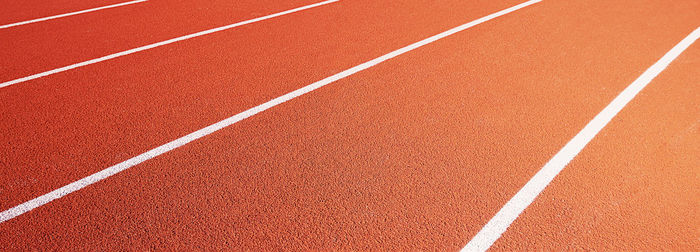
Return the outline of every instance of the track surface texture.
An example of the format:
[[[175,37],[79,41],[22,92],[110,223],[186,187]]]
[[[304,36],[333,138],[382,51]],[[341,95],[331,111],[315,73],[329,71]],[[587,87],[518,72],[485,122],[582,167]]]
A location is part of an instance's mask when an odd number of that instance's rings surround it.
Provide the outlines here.
[[[412,48],[414,43],[525,2],[521,0],[483,0],[395,1],[341,0],[249,23],[253,19],[320,2],[315,0],[205,1],[148,0],[143,2],[0,29],[0,79],[2,83],[238,22],[245,24],[0,87],[0,250],[376,250],[461,250],[545,164],[621,92],[700,25],[700,2],[691,0],[665,1],[543,0]],[[495,251],[566,250],[700,250],[700,44],[695,42],[679,55],[603,128],[489,247]],[[125,2],[110,0],[72,1],[27,1],[10,2],[0,10],[0,25],[9,24]],[[36,205],[37,200],[101,172],[241,113],[247,117],[85,186]],[[325,85],[260,111],[254,108],[319,82]],[[387,59],[360,71],[349,71],[377,59]],[[31,210],[8,214],[21,205],[31,205]]]

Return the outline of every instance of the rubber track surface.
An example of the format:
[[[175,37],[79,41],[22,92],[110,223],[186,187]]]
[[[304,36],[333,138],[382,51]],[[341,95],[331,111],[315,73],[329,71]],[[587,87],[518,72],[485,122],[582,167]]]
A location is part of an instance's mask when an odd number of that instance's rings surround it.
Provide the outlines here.
[[[273,108],[36,209],[0,225],[0,250],[105,249],[226,249],[456,250],[462,248],[524,183],[616,95],[700,23],[698,2],[644,0],[623,4],[615,1],[549,0],[489,21],[405,54]],[[445,30],[519,3],[515,1],[357,1],[344,1],[149,50],[0,89],[0,209],[7,209],[266,101]],[[698,134],[698,45],[694,45],[666,70],[580,154],[492,247],[497,250],[544,249],[699,249],[697,216]],[[312,3],[308,1],[150,1],[146,3],[1,31],[0,50],[0,82],[182,35]],[[57,4],[49,13],[95,7]],[[6,19],[16,21],[40,12],[29,11]]]

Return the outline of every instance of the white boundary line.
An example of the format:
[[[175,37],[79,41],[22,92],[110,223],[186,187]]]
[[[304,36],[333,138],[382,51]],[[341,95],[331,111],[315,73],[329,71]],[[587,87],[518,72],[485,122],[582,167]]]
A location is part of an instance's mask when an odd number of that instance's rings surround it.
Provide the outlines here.
[[[489,15],[451,29],[389,53],[356,66],[281,96],[201,129],[153,149],[96,173],[21,204],[0,213],[0,223],[4,222],[73,192],[77,191],[87,186],[107,178],[129,168],[203,137],[254,115],[299,96],[303,95],[321,87],[371,67],[385,61],[420,47],[500,16],[541,1],[542,0],[532,0]]]
[[[0,83],[0,88],[2,88],[15,84],[35,79],[57,73],[67,71],[72,69],[89,65],[127,55],[146,50],[169,44],[221,31],[269,19],[288,14],[336,2],[340,0],[329,0],[296,8],[261,17],[256,18],[228,25],[210,29],[187,35],[159,42],[112,54],[98,58],[47,71],[21,78],[5,82]]]
[[[41,18],[25,21],[14,23],[4,25],[0,25],[0,29],[3,29],[22,25],[39,22],[54,19],[75,15],[106,9],[111,8],[123,6],[147,1],[149,0],[137,0],[133,1],[121,3],[105,6],[89,9],[68,13],[62,14]]]
[[[502,235],[511,224],[533,201],[564,168],[598,133],[645,87],[675,59],[700,37],[700,26],[690,34],[668,52],[626,88],[608,105],[597,115],[571,140],[545,164],[543,168],[534,175],[500,210],[478,233],[461,251],[486,251]]]

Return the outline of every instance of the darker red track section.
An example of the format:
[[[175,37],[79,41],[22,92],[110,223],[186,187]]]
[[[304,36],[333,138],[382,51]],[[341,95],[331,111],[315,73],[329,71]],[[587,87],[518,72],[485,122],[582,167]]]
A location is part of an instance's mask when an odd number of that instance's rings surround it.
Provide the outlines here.
[[[0,201],[0,208],[8,208],[137,155],[165,143],[281,95],[396,49],[483,15],[508,7],[506,3],[482,4],[481,8],[459,5],[454,1],[433,7],[408,1],[403,4],[391,3],[355,2],[340,3],[221,33],[159,48],[4,88],[0,91],[0,115],[10,120],[0,121],[0,129],[8,133],[0,149],[6,167],[0,177],[3,191],[14,196]],[[432,16],[439,11],[447,13],[449,5],[464,14],[450,18]],[[348,23],[358,16],[368,17],[365,22]],[[382,9],[381,13],[370,15],[368,11]]]
[[[37,23],[4,29],[0,29],[0,37],[9,39],[0,39],[0,81],[7,81],[93,59],[115,53],[197,32],[275,13],[318,2],[313,0],[294,0],[290,1],[258,0],[228,1],[224,0],[200,1],[151,0],[146,2],[113,8]]]
[[[0,25],[4,25],[31,20],[68,13],[120,3],[129,2],[132,0],[98,0],[84,1],[62,0],[53,0],[49,1],[39,0],[24,0],[22,1],[7,1],[3,2],[2,9],[0,9]]]

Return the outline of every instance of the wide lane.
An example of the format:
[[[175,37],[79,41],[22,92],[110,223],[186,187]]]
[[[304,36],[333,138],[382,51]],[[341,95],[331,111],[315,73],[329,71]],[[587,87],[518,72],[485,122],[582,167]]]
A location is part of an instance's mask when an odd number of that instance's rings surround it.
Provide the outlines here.
[[[700,176],[700,74],[700,45],[697,41],[681,55],[626,107],[572,162],[513,224],[493,246],[493,250],[566,250],[579,249],[610,250],[655,250],[696,251],[700,249]]]

